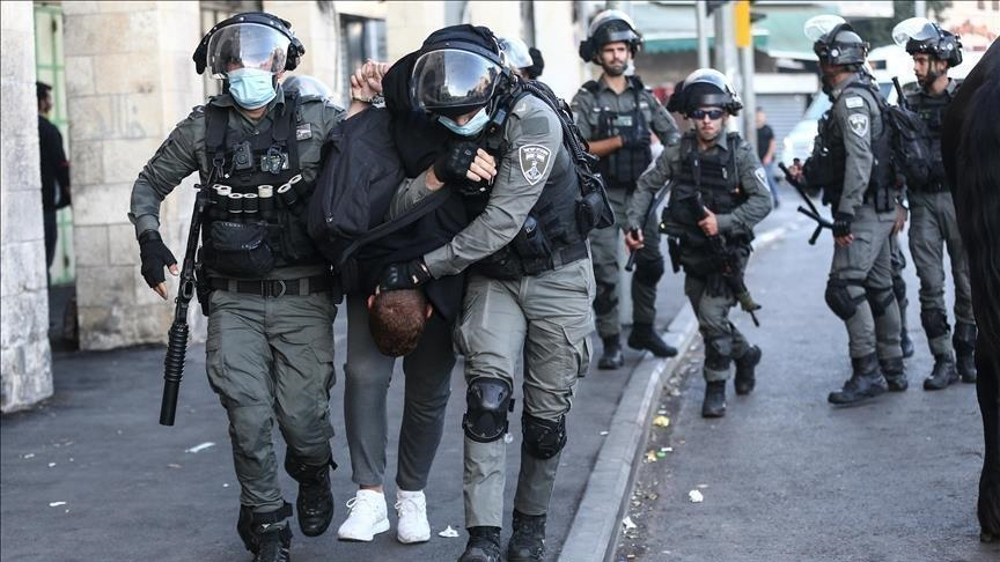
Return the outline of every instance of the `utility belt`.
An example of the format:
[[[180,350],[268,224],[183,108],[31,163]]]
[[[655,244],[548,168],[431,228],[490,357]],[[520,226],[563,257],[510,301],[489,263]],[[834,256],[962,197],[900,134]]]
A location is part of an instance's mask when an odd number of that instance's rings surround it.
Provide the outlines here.
[[[683,268],[686,273],[699,277],[704,277],[721,271],[719,256],[714,254],[708,238],[699,232],[695,233],[686,229],[668,228],[664,229],[661,225],[661,231],[667,233],[668,252],[671,262],[673,272],[677,273]],[[725,241],[728,252],[734,252],[748,256],[752,248],[751,244],[752,236],[737,236],[731,237],[725,236]]]
[[[589,253],[587,241],[580,241],[554,250],[547,256],[532,258],[525,258],[518,256],[507,246],[489,258],[479,262],[473,266],[474,271],[491,278],[502,280],[513,280],[522,278],[526,276],[535,276],[545,272],[557,269],[563,266],[588,257]]]
[[[220,290],[263,297],[306,296],[313,294],[332,291],[335,286],[334,280],[328,273],[304,278],[287,280],[281,279],[247,280],[217,277],[210,277],[207,284],[211,290]]]

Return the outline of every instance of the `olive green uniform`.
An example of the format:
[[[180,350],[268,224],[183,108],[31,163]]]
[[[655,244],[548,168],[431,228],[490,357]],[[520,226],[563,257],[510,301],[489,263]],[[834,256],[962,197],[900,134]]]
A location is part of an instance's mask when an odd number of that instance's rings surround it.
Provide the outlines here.
[[[730,376],[732,360],[740,358],[751,347],[745,337],[728,319],[728,312],[737,302],[731,290],[709,290],[710,278],[687,271],[685,277],[685,292],[699,321],[699,328],[705,343],[706,353],[704,376],[710,382],[727,380]],[[773,205],[764,169],[755,151],[746,141],[739,139],[734,158],[737,174],[732,180],[732,187],[739,190],[741,203],[730,213],[716,214],[720,234],[727,240],[752,238],[752,229],[769,214]],[[627,227],[638,228],[657,191],[669,181],[681,176],[683,160],[688,156],[683,153],[683,142],[675,142],[666,146],[651,168],[640,178],[636,192],[627,210]],[[721,133],[707,150],[698,152],[707,156],[715,156],[730,150],[726,135]],[[741,256],[740,269],[745,269],[748,253]],[[651,237],[644,238],[645,244],[660,237],[658,231]]]
[[[940,134],[943,114],[958,88],[958,82],[951,78],[945,91],[939,96],[932,96],[921,90],[907,94],[907,103],[927,124],[938,155],[933,161],[937,169],[932,170],[932,178],[928,185],[910,187],[908,195],[911,214],[909,233],[910,250],[921,285],[920,290],[921,318],[932,354],[936,356],[952,356],[954,349],[947,320],[948,315],[944,296],[945,292],[946,274],[943,266],[944,248],[948,250],[955,289],[954,313],[956,324],[975,326],[967,259],[959,232],[952,195],[944,176],[940,153]],[[965,348],[971,353],[975,341],[974,337]]]
[[[217,290],[211,292],[206,361],[209,381],[228,413],[236,473],[241,485],[241,504],[257,512],[268,512],[282,507],[283,501],[278,479],[278,466],[272,440],[272,427],[275,419],[292,456],[309,465],[321,465],[331,460],[330,438],[333,434],[328,411],[329,392],[334,382],[332,323],[337,312],[330,291],[269,297]],[[197,170],[203,183],[212,169],[206,153],[206,108],[199,106],[180,122],[142,170],[133,186],[130,217],[138,235],[148,230],[158,230],[160,202],[185,178]],[[320,171],[322,147],[344,114],[342,110],[317,97],[299,99],[296,133],[300,172],[306,185],[314,183]],[[208,104],[228,110],[228,138],[239,138],[269,129],[288,104],[280,86],[263,117],[255,123],[237,110],[228,93],[211,99]],[[324,273],[328,266],[317,264],[274,268],[266,279],[302,279]]]
[[[855,240],[847,247],[835,246],[827,291],[828,303],[842,294],[854,306],[837,313],[844,320],[848,332],[850,358],[861,358],[876,353],[882,365],[901,359],[899,309],[893,290],[893,279],[891,234],[896,218],[895,202],[890,201],[877,210],[876,199],[869,191],[869,182],[875,170],[874,140],[887,133],[875,94],[867,88],[849,87],[864,78],[857,74],[849,77],[834,89],[831,96],[835,101],[826,118],[831,121],[828,126],[819,125],[824,145],[844,150],[843,184],[839,200],[832,202],[835,212],[853,215],[851,232]]]
[[[609,88],[602,77],[596,84],[596,94],[587,88],[581,88],[571,101],[575,122],[585,140],[602,140],[600,121],[606,114],[625,115],[635,112],[638,97],[639,109],[649,128],[665,146],[679,138],[677,127],[672,117],[648,89],[638,87],[630,79],[625,90],[620,94]],[[598,333],[603,338],[616,335],[621,331],[617,292],[620,270],[618,255],[625,215],[634,196],[635,184],[619,185],[609,181],[607,193],[618,222],[618,228],[595,230],[590,234],[597,287],[597,298],[594,303]],[[652,325],[655,320],[656,285],[664,270],[663,258],[659,245],[656,221],[650,220],[643,234],[648,242],[636,257],[636,271],[632,279],[631,296],[633,303],[633,323]]]
[[[524,357],[524,415],[562,425],[571,405],[577,378],[587,373],[591,352],[588,336],[593,324],[591,305],[595,292],[591,261],[586,250],[580,258],[567,260],[544,272],[504,280],[484,273],[477,265],[467,275],[466,292],[455,336],[457,349],[465,356],[465,379],[472,385],[478,379],[501,379],[512,386],[518,364]],[[448,244],[423,256],[426,267],[435,278],[459,273],[510,245],[552,178],[563,178],[575,173],[574,164],[563,144],[561,126],[557,116],[543,101],[529,95],[517,101],[505,126],[506,151],[499,157],[499,169],[485,210]],[[463,486],[467,527],[482,526],[502,527],[507,443],[501,438],[482,443],[465,435]],[[529,445],[522,443],[521,463],[514,509],[528,515],[544,515],[547,511],[561,454],[542,459],[523,451]],[[544,160],[528,160],[528,154],[544,155]]]

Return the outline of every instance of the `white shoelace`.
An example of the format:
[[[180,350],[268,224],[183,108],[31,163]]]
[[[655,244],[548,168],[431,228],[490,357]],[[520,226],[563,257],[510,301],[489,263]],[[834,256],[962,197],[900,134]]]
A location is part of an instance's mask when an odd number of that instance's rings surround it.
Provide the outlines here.
[[[346,502],[346,506],[351,510],[352,514],[357,506],[362,510],[366,509],[373,514],[378,510],[374,503],[374,499],[370,499],[366,496],[359,496],[357,495]]]
[[[400,516],[407,514],[412,514],[417,515],[423,511],[420,506],[416,498],[404,498],[397,501],[394,506]]]

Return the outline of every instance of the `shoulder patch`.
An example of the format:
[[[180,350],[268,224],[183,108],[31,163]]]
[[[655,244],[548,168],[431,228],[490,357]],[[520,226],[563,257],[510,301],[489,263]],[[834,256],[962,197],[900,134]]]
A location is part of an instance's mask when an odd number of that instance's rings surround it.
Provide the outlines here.
[[[847,108],[858,108],[864,106],[864,100],[859,96],[854,96],[846,98],[845,102]]]
[[[529,144],[520,147],[518,151],[519,163],[522,174],[526,181],[531,185],[535,185],[544,177],[545,173],[549,166],[551,158],[551,151],[547,148],[541,145]]]
[[[867,115],[859,113],[850,115],[848,119],[848,124],[853,132],[860,137],[864,137],[867,135],[869,127],[869,119]]]

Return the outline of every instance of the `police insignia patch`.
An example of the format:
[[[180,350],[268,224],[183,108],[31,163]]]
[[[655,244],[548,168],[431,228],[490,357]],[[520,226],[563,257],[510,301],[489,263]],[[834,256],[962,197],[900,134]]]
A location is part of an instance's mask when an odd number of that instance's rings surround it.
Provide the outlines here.
[[[544,176],[549,164],[551,152],[548,148],[540,145],[524,145],[518,150],[520,168],[524,177],[530,185],[534,185],[540,181]]]
[[[852,131],[860,137],[864,137],[867,135],[869,127],[869,119],[867,115],[861,114],[854,114],[849,116],[848,122]]]
[[[296,140],[299,141],[309,139],[312,137],[311,126],[307,123],[297,127],[296,132]]]
[[[865,104],[862,98],[858,96],[854,96],[846,99],[846,106],[849,108],[856,108],[861,107]]]

